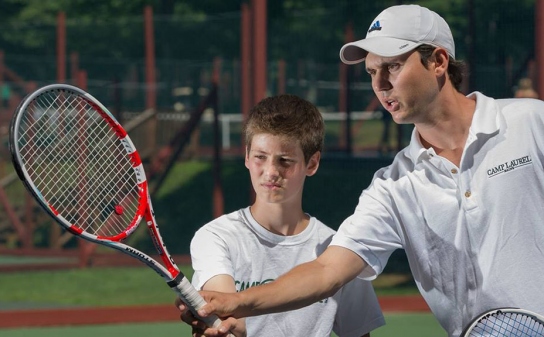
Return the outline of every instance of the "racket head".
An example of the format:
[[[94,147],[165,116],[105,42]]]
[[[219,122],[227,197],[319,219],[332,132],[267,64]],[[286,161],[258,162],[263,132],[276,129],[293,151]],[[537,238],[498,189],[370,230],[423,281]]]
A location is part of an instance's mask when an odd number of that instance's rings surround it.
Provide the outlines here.
[[[140,157],[126,132],[113,116],[98,100],[79,88],[64,84],[53,84],[41,88],[28,95],[17,108],[11,122],[9,136],[9,146],[15,168],[20,178],[42,207],[62,226],[72,233],[94,241],[120,241],[130,235],[138,226],[148,207],[148,187]]]
[[[470,322],[465,328],[459,337],[505,337],[509,336],[524,337],[531,337],[544,336],[544,317],[536,313],[527,310],[516,308],[496,308],[485,312],[479,315]]]
[[[16,110],[10,126],[9,146],[15,168],[20,178],[42,207],[61,225],[72,233],[123,252],[140,260],[157,272],[194,312],[205,303],[201,296],[177,267],[166,249],[155,222],[145,175],[140,157],[126,132],[107,109],[91,95],[76,87],[63,84],[55,84],[41,88],[27,96]],[[134,248],[119,242],[135,230],[142,218],[146,219],[153,241],[166,267],[161,265],[151,257]],[[216,326],[221,322],[216,315],[202,319],[210,326]]]

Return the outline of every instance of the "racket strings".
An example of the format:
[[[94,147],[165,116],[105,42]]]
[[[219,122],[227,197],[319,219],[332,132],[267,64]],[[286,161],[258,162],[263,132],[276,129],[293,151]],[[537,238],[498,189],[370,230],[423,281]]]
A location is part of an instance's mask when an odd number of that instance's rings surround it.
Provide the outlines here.
[[[123,145],[110,125],[83,97],[58,90],[40,95],[28,106],[21,119],[18,143],[22,159],[33,182],[51,206],[69,222],[94,235],[113,236],[124,232],[137,212],[140,192],[132,163]]]
[[[500,337],[508,336],[515,337],[540,337],[544,336],[544,324],[541,322],[527,315],[518,313],[508,313],[498,312],[483,318],[472,330],[468,336],[471,337]]]
[[[114,226],[114,232],[118,232],[119,229],[124,230],[127,223],[119,222],[117,215],[108,219],[108,216],[113,215],[115,206],[121,206],[125,209],[131,209],[136,210],[139,203],[137,198],[138,194],[132,194],[133,190],[125,188],[135,186],[135,182],[133,178],[133,169],[131,164],[125,160],[127,153],[112,150],[111,153],[116,155],[108,156],[103,156],[99,154],[94,155],[95,159],[103,158],[100,160],[94,160],[91,158],[90,162],[96,165],[89,171],[95,173],[89,178],[95,182],[100,190],[109,192],[110,200],[116,200],[115,204],[102,204],[102,208],[98,211],[107,219],[95,229],[95,232],[109,232],[108,226]],[[119,170],[127,172],[127,174],[121,174],[118,176],[119,180],[107,180],[101,179],[102,174],[112,176],[117,175]],[[110,145],[118,137],[111,137]],[[120,163],[124,163],[126,167],[119,167]]]

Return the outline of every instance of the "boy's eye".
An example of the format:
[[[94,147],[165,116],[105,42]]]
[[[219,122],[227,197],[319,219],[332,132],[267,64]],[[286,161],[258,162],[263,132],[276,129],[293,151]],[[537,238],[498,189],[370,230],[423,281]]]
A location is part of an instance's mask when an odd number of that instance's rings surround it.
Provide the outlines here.
[[[250,157],[253,158],[257,160],[266,160],[266,156],[263,154],[255,154],[252,156]]]

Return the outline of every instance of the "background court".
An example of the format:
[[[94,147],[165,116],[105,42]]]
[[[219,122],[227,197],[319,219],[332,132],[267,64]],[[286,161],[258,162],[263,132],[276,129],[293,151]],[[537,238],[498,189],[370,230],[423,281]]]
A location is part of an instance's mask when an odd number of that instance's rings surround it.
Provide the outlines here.
[[[0,337],[28,337],[32,336],[51,337],[66,337],[70,336],[87,337],[112,337],[127,336],[136,337],[159,336],[167,336],[190,337],[190,328],[182,323],[174,322],[166,323],[130,324],[101,325],[68,327],[32,328],[10,329],[0,329]],[[372,337],[391,337],[395,336],[410,337],[446,337],[445,333],[438,324],[433,316],[428,313],[419,313],[405,314],[397,313],[395,314],[386,314],[386,326],[372,332]]]

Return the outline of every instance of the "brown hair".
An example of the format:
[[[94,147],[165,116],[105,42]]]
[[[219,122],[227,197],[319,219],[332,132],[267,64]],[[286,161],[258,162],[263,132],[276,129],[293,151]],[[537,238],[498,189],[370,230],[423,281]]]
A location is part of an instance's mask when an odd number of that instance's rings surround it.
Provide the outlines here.
[[[449,62],[448,69],[448,73],[450,80],[457,91],[461,91],[461,85],[465,76],[466,72],[466,65],[463,61],[459,61],[454,59],[450,57]],[[429,45],[421,45],[415,49],[420,53],[421,59],[422,64],[427,68],[428,63],[430,58],[436,47]]]
[[[278,136],[282,136],[294,141],[298,141],[304,154],[306,164],[314,153],[322,150],[324,142],[324,124],[322,116],[315,105],[297,96],[288,94],[284,94],[266,98],[262,100],[251,109],[248,119],[244,125],[244,134],[248,152],[251,147],[251,143],[254,135],[264,133]]]

